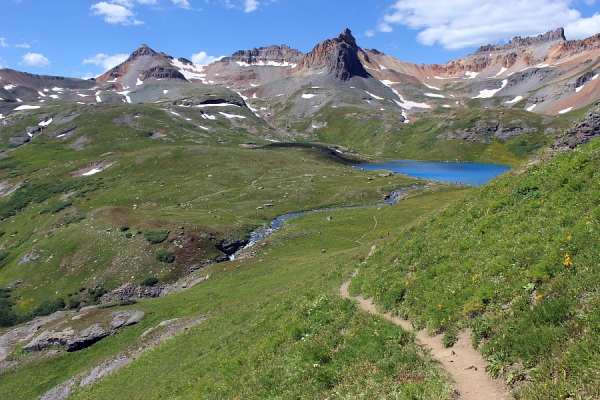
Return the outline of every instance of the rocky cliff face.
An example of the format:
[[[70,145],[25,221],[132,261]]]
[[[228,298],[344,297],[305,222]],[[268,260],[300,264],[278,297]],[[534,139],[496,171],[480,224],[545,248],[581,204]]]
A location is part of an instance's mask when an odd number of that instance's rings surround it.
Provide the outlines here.
[[[276,44],[272,46],[256,48],[249,50],[240,50],[228,57],[221,59],[222,62],[230,62],[234,61],[241,62],[248,64],[261,63],[259,62],[267,63],[271,62],[278,63],[284,63],[297,64],[303,59],[303,53],[286,45],[277,46]]]
[[[574,40],[558,42],[551,47],[548,52],[548,59],[555,61],[559,60],[563,58],[583,53],[590,52],[600,49],[600,33],[594,36],[580,40]]]
[[[555,141],[553,145],[554,148],[558,149],[567,147],[572,149],[576,147],[587,143],[591,140],[597,137],[600,137],[600,102],[598,102],[596,108],[592,111],[581,121],[572,128],[562,134],[555,137]]]
[[[497,51],[501,51],[524,47],[534,46],[559,41],[566,41],[563,28],[559,28],[534,37],[524,37],[516,36],[507,43],[503,45],[491,45],[481,46],[474,54],[483,53],[487,53]]]
[[[303,58],[299,65],[299,69],[318,68],[324,68],[338,79],[345,81],[354,76],[363,77],[365,78],[370,76],[361,62],[359,56],[359,51],[367,61],[369,56],[357,46],[356,41],[349,29],[345,29],[339,36],[333,39],[329,39],[321,42],[309,53]]]

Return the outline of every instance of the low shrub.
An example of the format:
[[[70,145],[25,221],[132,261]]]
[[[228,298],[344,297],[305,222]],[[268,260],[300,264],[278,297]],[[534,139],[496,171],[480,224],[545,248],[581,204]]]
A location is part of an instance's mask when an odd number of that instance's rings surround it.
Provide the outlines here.
[[[156,244],[164,242],[167,238],[169,233],[170,232],[164,229],[149,229],[144,232],[144,237],[145,235],[146,240],[153,244]]]
[[[160,262],[169,263],[173,263],[175,260],[175,254],[171,251],[167,249],[161,248],[156,251],[155,255],[155,259]]]
[[[49,315],[57,311],[65,309],[66,304],[62,298],[55,298],[57,299],[45,300],[37,307],[32,311],[31,316],[32,317],[42,316]]]
[[[158,278],[153,276],[152,276],[145,278],[141,283],[141,285],[146,286],[153,286],[157,284],[158,282]]]

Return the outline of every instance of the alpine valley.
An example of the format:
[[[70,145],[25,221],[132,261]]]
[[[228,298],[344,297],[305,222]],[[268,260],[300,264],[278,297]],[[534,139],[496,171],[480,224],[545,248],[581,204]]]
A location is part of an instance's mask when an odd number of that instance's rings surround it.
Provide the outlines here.
[[[367,398],[428,399],[600,399],[600,112],[600,34],[583,40],[567,40],[562,28],[534,37],[515,37],[506,44],[483,46],[471,55],[440,65],[413,64],[359,46],[349,29],[319,43],[307,55],[284,44],[238,51],[206,66],[141,46],[124,62],[92,80],[38,75],[0,68],[0,399],[344,399]],[[399,173],[355,169],[353,164],[392,159],[505,164],[513,168],[481,187],[422,180]],[[255,240],[253,232],[267,228],[277,216],[315,210],[298,215]],[[474,359],[467,358],[464,348],[476,349]],[[469,382],[486,382],[473,390]]]

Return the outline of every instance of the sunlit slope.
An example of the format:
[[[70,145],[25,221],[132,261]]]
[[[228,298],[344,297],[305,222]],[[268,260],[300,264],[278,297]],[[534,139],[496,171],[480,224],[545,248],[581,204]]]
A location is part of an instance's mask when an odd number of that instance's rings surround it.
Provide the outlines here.
[[[498,178],[470,198],[448,206],[442,211],[386,242],[361,269],[353,284],[353,290],[375,298],[382,307],[407,316],[417,324],[433,331],[445,331],[447,342],[452,343],[457,328],[472,327],[475,342],[492,362],[489,373],[503,376],[511,383],[521,387],[523,398],[597,397],[600,393],[599,368],[599,332],[600,238],[598,227],[600,216],[600,143],[597,139],[587,145],[538,165],[531,165],[523,171]]]

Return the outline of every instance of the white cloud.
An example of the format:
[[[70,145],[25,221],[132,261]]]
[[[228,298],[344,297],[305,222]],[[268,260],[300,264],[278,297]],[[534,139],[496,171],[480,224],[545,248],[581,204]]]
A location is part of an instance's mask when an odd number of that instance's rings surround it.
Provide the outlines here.
[[[375,33],[377,33],[373,30],[369,30],[365,31],[365,33],[366,38],[367,37],[371,37],[375,36]]]
[[[15,47],[20,48],[26,49],[30,48],[30,45],[29,44],[24,42],[25,43],[16,44]]]
[[[28,66],[45,67],[50,64],[50,62],[46,57],[41,54],[37,53],[28,53],[21,57],[21,62],[20,64]]]
[[[225,56],[216,57],[208,55],[206,52],[202,51],[200,52],[192,55],[192,62],[199,64],[206,65],[222,59]]]
[[[131,25],[138,25],[144,23],[134,18],[135,16],[132,10],[133,4],[127,0],[115,0],[121,4],[101,2],[92,5],[91,8],[94,12],[95,15],[99,15],[103,17],[105,22],[114,24]]]
[[[600,32],[600,14],[596,13],[591,17],[579,19],[570,23],[565,26],[565,35],[569,39],[580,39],[592,36]]]
[[[6,38],[2,37],[0,37],[0,47],[8,47],[8,42],[7,44]]]
[[[82,63],[84,64],[93,64],[99,66],[101,66],[104,70],[108,70],[120,64],[126,60],[130,56],[126,54],[105,55],[107,54],[99,53],[92,57],[84,59]]]
[[[496,0],[457,0],[440,2],[439,0],[396,0],[385,15],[378,28],[380,32],[391,32],[393,24],[419,30],[416,40],[425,45],[441,44],[445,49],[457,49],[497,43],[501,40],[506,40],[516,36],[528,36],[537,35],[561,27],[565,27],[565,34],[569,40],[589,36],[591,31],[600,32],[600,18],[597,14],[589,18],[584,18],[579,11],[571,7],[573,0],[539,0],[535,1],[507,0],[500,2]]]
[[[178,7],[185,9],[191,9],[191,6],[188,0],[171,0],[173,4],[177,6]]]
[[[244,12],[248,13],[253,11],[257,9],[259,5],[259,2],[256,0],[245,0],[245,3]]]

